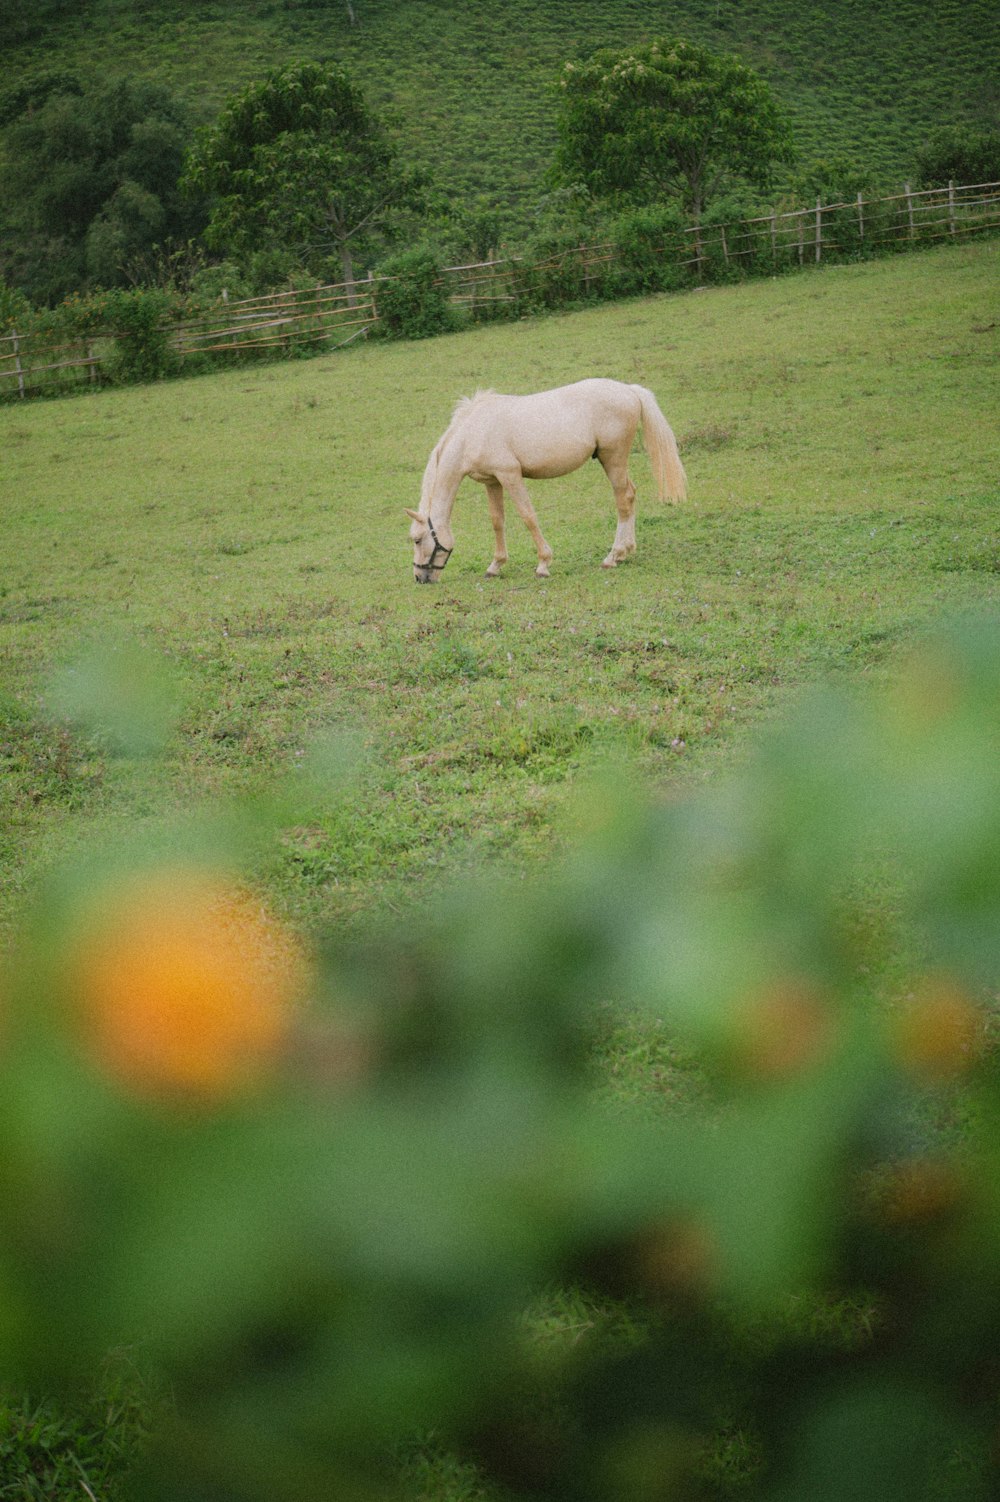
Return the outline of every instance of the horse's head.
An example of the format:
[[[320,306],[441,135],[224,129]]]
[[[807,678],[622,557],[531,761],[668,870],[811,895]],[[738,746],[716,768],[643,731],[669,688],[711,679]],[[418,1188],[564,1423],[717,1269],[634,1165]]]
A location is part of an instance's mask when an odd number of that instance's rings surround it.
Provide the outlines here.
[[[432,583],[437,582],[453,550],[453,538],[449,527],[442,523],[437,530],[428,516],[424,516],[406,507],[406,514],[411,518],[410,537],[414,547],[414,577],[416,583]]]

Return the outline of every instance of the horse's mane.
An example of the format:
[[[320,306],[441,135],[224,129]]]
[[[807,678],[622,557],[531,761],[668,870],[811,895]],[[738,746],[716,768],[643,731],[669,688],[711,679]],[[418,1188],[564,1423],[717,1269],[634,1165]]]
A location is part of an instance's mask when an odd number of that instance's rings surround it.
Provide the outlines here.
[[[423,478],[420,508],[421,514],[428,514],[431,493],[440,455],[444,446],[457,424],[467,415],[470,410],[484,398],[494,397],[496,393],[491,389],[479,389],[473,395],[460,398],[456,404],[448,427],[432,451],[427,463]]]
[[[455,407],[449,429],[476,404],[484,398],[494,397],[497,393],[491,389],[479,389],[473,395],[460,398]]]

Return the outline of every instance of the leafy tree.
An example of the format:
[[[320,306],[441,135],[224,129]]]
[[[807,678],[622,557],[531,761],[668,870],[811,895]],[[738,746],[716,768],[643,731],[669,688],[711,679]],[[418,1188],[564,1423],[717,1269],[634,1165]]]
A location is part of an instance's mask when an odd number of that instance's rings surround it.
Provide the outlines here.
[[[834,154],[810,161],[797,172],[791,183],[791,194],[797,203],[814,201],[818,197],[826,203],[855,199],[858,193],[866,196],[875,193],[876,182],[871,170],[847,155]]]
[[[128,260],[169,238],[181,240],[196,232],[201,223],[199,207],[181,197],[178,186],[186,139],[185,115],[170,94],[158,85],[117,80],[85,93],[69,78],[51,91],[45,76],[36,90],[26,86],[8,105],[21,111],[5,131],[0,183],[0,273],[38,302],[53,302],[87,284],[120,285],[128,280]]]
[[[62,69],[43,69],[18,78],[7,88],[0,91],[0,127],[7,125],[38,108],[53,94],[83,95],[83,86],[76,74]]]
[[[917,176],[922,187],[929,188],[946,186],[949,180],[968,185],[1000,181],[1000,129],[978,129],[954,126],[941,128],[934,132],[918,150],[916,156]]]
[[[786,116],[768,85],[734,56],[722,55],[680,39],[662,38],[622,51],[600,49],[586,60],[566,63],[561,77],[556,172],[562,181],[582,181],[595,195],[647,202],[675,196],[696,220],[727,177],[734,175],[762,188],[769,185],[774,164],[792,160],[791,132]]]
[[[304,266],[319,272],[332,251],[338,257],[344,282],[354,287],[353,247],[361,233],[387,226],[399,211],[419,207],[423,178],[400,165],[392,144],[347,73],[337,65],[300,62],[281,67],[228,101],[216,121],[199,135],[189,154],[183,181],[189,189],[211,192],[215,197],[206,239],[240,259],[265,244],[295,247]]]

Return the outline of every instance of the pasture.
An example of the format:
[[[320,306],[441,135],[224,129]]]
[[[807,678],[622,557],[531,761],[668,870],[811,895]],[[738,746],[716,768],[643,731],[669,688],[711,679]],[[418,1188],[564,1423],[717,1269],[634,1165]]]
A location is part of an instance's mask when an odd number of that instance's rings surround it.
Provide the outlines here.
[[[40,865],[96,832],[262,785],[301,761],[317,738],[348,735],[355,764],[335,813],[317,826],[290,828],[266,878],[282,908],[305,925],[319,917],[349,924],[375,908],[420,902],[429,884],[481,861],[537,862],[559,841],[568,791],[586,766],[623,758],[668,791],[736,757],[748,733],[799,685],[827,674],[881,675],[927,621],[998,597],[997,246],[995,242],[732,288],[662,297],[396,347],[372,346],[307,362],[251,367],[205,378],[0,410],[3,494],[0,614],[2,689],[4,924]],[[416,505],[423,466],[458,397],[483,387],[523,393],[598,373],[651,387],[678,437],[690,498],[676,507],[656,504],[645,454],[635,452],[638,554],[614,572],[599,567],[615,528],[609,486],[598,465],[529,488],[555,556],[550,580],[535,579],[531,540],[515,516],[507,527],[511,557],[501,579],[485,579],[492,539],[482,487],[465,480],[455,508],[456,551],[439,586],[415,589],[404,507]],[[183,721],[155,785],[48,716],[42,702],[48,676],[94,642],[121,634],[150,646],[173,665],[185,698]]]
[[[10,931],[43,867],[87,846],[216,808],[230,796],[264,794],[333,740],[325,764],[342,788],[306,823],[298,811],[256,861],[273,905],[298,927],[341,935],[424,909],[435,888],[487,864],[536,873],[573,827],[573,792],[592,768],[629,766],[668,797],[737,763],[756,729],[802,687],[824,677],[883,682],[923,629],[943,615],[997,603],[997,245],[981,245],[658,299],[395,347],[373,345],[342,355],[0,411],[4,501],[0,586],[3,928]],[[597,465],[529,488],[555,556],[550,579],[535,579],[532,541],[511,517],[509,563],[500,579],[484,578],[493,543],[481,487],[465,481],[454,512],[456,550],[439,585],[415,588],[404,507],[416,505],[423,466],[458,397],[482,386],[527,393],[595,373],[650,386],[675,430],[688,475],[689,500],[672,508],[655,503],[646,456],[634,454],[638,552],[626,565],[601,570],[615,524],[607,480]],[[170,665],[184,706],[163,763],[123,757],[63,719],[59,705],[87,702],[90,646],[126,650],[136,640]],[[601,1092],[623,1099],[654,1086],[667,1105],[702,1083],[662,1029],[625,1021],[604,1050]],[[537,1338],[566,1341],[599,1316],[570,1290],[532,1311]],[[445,1458],[432,1476],[414,1478],[422,1497],[470,1495]],[[840,1307],[819,1312],[854,1336],[864,1313]],[[874,938],[885,891],[871,889]]]

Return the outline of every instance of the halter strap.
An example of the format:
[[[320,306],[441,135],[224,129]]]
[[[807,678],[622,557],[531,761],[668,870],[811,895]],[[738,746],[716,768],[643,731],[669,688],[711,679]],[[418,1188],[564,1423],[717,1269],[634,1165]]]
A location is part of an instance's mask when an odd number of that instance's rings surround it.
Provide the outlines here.
[[[433,551],[427,563],[421,566],[429,570],[434,569],[443,570],[453,552],[453,548],[446,548],[440,541],[429,514],[427,515],[426,522],[434,543]],[[443,554],[443,559],[440,563],[436,561],[439,552]]]

